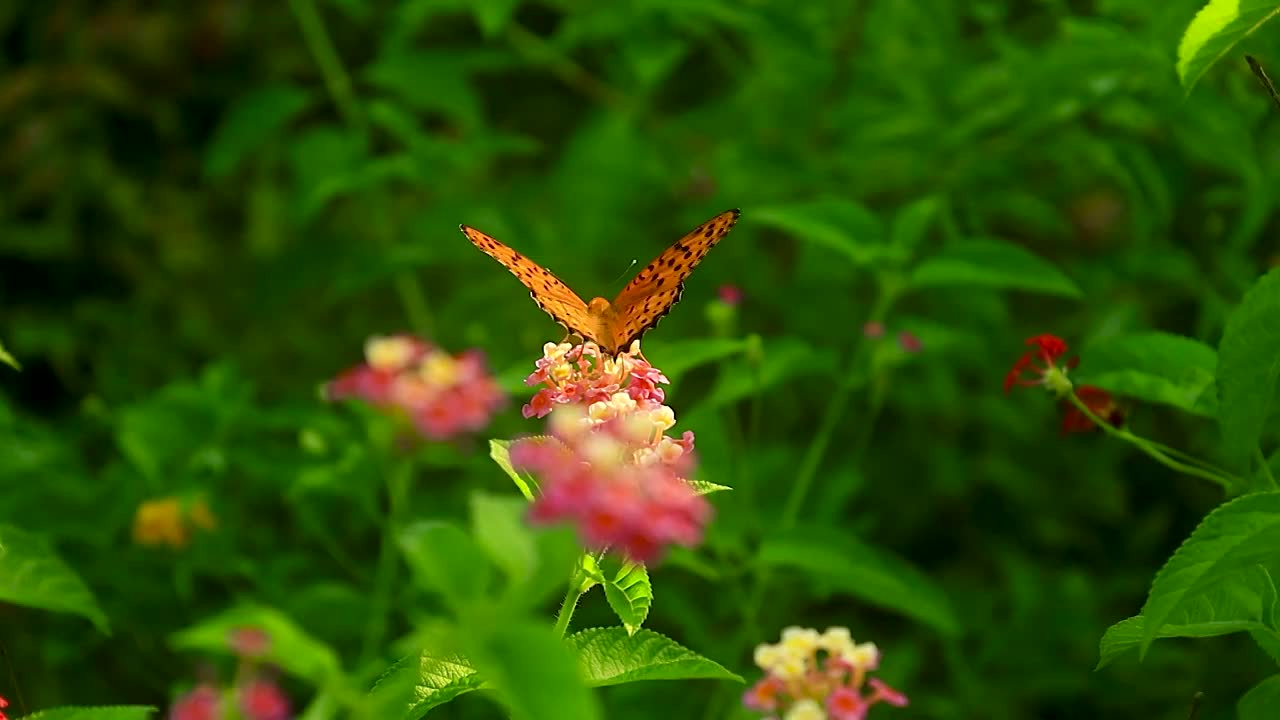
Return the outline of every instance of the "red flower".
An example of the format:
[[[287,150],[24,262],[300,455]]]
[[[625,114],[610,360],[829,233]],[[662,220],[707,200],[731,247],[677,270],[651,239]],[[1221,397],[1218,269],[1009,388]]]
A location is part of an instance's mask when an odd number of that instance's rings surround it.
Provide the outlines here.
[[[1056,369],[1056,360],[1068,351],[1068,346],[1064,340],[1051,334],[1040,334],[1027,339],[1026,344],[1035,347],[1017,360],[1005,378],[1003,390],[1007,393],[1015,385],[1031,386],[1044,384],[1046,374],[1051,370]],[[1066,367],[1073,367],[1076,361],[1073,359]]]
[[[1109,392],[1096,386],[1082,385],[1076,389],[1076,395],[1091,412],[1109,425],[1118,426],[1124,422],[1124,413]],[[1095,424],[1081,411],[1068,401],[1064,404],[1065,410],[1062,422],[1062,433],[1085,432],[1095,429]]]
[[[2,696],[0,696],[0,709],[7,707],[9,704],[7,700]],[[0,720],[7,720],[7,716],[0,710]]]

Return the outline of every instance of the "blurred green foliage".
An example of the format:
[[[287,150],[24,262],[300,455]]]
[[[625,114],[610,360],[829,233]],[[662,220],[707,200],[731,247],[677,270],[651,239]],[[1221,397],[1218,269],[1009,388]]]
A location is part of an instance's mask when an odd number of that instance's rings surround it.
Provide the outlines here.
[[[471,490],[515,495],[481,438],[415,450],[413,478],[388,481],[393,442],[365,412],[322,405],[315,388],[358,360],[366,336],[409,329],[454,350],[479,346],[515,394],[488,438],[539,431],[516,412],[540,345],[563,335],[510,276],[458,235],[459,221],[481,228],[552,269],[585,297],[614,294],[634,269],[714,211],[741,206],[742,221],[690,279],[683,302],[645,341],[646,356],[673,378],[667,399],[698,438],[703,480],[726,484],[706,547],[652,570],[657,591],[645,625],[750,680],[750,649],[788,625],[843,625],[885,650],[882,675],[913,698],[898,718],[1184,718],[1194,693],[1204,691],[1201,719],[1233,717],[1235,701],[1276,667],[1246,636],[1157,643],[1094,672],[1103,631],[1140,610],[1157,569],[1223,495],[1220,488],[1162,467],[1101,435],[1058,437],[1055,405],[1032,393],[1003,397],[999,384],[1029,334],[1051,331],[1073,342],[1084,374],[1133,369],[1121,337],[1157,330],[1194,366],[1223,333],[1228,312],[1277,255],[1280,136],[1277,112],[1238,57],[1212,67],[1189,95],[1179,86],[1174,54],[1198,0],[840,2],[413,0],[209,0],[194,4],[60,1],[0,5],[0,338],[23,370],[0,367],[0,521],[44,536],[95,596],[75,612],[111,624],[107,636],[79,617],[0,604],[1,694],[37,709],[62,704],[166,704],[196,677],[203,635],[230,608],[260,607],[334,664],[284,680],[300,706],[320,688],[343,704],[401,657],[416,652],[446,609],[411,582],[383,541],[389,502],[403,518],[467,518]],[[1220,439],[1209,397],[1149,381],[1130,408],[1135,430],[1186,451],[1216,458]],[[741,685],[703,680],[625,685],[600,693],[610,717],[733,717]],[[179,550],[134,545],[130,530],[139,504],[159,495],[207,499],[218,524]],[[574,625],[616,625],[602,593],[586,597]],[[1265,28],[1240,46],[1280,68],[1280,44]],[[492,717],[494,707],[467,695],[432,716]],[[730,312],[713,298],[728,283],[745,298]],[[890,329],[880,344],[862,338],[867,320]],[[906,329],[924,350],[904,352],[891,339]],[[751,595],[759,567],[771,580]]]

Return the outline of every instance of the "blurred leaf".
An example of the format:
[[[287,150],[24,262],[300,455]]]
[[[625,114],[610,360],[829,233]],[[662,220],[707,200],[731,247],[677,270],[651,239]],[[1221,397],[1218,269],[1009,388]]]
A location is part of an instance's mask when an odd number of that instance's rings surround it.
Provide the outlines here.
[[[1266,274],[1245,295],[1241,303],[1229,316],[1219,345],[1216,375],[1220,407],[1219,416],[1225,453],[1230,460],[1242,466],[1257,448],[1264,424],[1270,414],[1280,368],[1275,358],[1280,357],[1280,333],[1275,332],[1275,321],[1280,315],[1280,267]]]
[[[1249,690],[1239,701],[1237,706],[1238,720],[1272,720],[1280,716],[1280,673],[1265,679]]]
[[[730,680],[743,683],[743,679],[717,663],[697,654],[666,637],[650,630],[642,629],[633,634],[622,628],[592,628],[573,634],[566,641],[577,650],[589,684],[593,687],[607,686],[649,680],[707,679]]]
[[[492,566],[480,546],[463,530],[451,524],[424,521],[415,523],[401,531],[399,541],[407,561],[420,585],[425,589],[440,593],[455,610],[486,597],[492,578]]]
[[[149,706],[102,706],[90,707],[68,706],[47,709],[23,716],[23,720],[145,720],[156,712],[156,708]]]
[[[1267,492],[1243,496],[1218,507],[1206,517],[1157,574],[1142,612],[1145,622],[1140,652],[1144,655],[1152,642],[1177,612],[1185,612],[1192,604],[1204,602],[1225,587],[1243,592],[1255,592],[1257,587],[1249,585],[1251,573],[1264,573],[1270,597],[1275,598],[1274,578],[1280,570],[1280,492]],[[1218,617],[1218,621],[1237,619]]]
[[[17,360],[8,352],[2,343],[0,343],[0,363],[6,364],[17,370],[21,370],[21,367]]]
[[[287,125],[311,104],[311,93],[292,85],[270,85],[252,91],[238,99],[229,107],[205,152],[205,175],[214,179],[225,177],[234,171],[244,159],[279,136]]]
[[[482,114],[479,101],[469,77],[470,68],[474,60],[471,54],[454,50],[413,50],[396,48],[381,55],[361,72],[373,86],[392,93],[417,111],[433,112],[457,122],[467,129],[482,125]]]
[[[583,682],[573,650],[546,623],[516,620],[512,622],[505,620],[500,626],[478,627],[469,622],[468,655],[479,673],[497,692],[499,698],[514,720],[541,720],[548,718],[571,720],[593,720],[602,716],[597,699]]]
[[[1165,404],[1205,417],[1217,417],[1217,391],[1214,381],[1218,353],[1212,348],[1194,339],[1162,332],[1147,332],[1106,338],[1086,347],[1079,375],[1082,382],[1098,386],[1112,392],[1150,402]]]
[[[537,548],[533,532],[524,524],[524,518],[529,506],[527,502],[514,496],[502,497],[480,492],[473,492],[470,499],[472,527],[476,542],[488,553],[490,559],[507,574],[513,583],[525,582],[538,566]]]
[[[490,439],[490,456],[505,473],[511,478],[526,500],[532,502],[538,490],[537,482],[530,473],[525,473],[515,470],[510,461],[509,450],[514,441]],[[552,442],[556,439],[546,436],[532,436],[521,440],[536,442]]]
[[[1242,40],[1280,12],[1280,3],[1275,0],[1211,0],[1197,14],[1183,34],[1177,53],[1177,70],[1181,83],[1188,92],[1205,72],[1216,62],[1228,53]]]
[[[338,191],[332,178],[349,176],[366,160],[368,152],[364,138],[360,135],[342,128],[327,126],[318,126],[305,130],[289,147],[289,159],[293,177],[293,206],[295,215],[301,220],[306,220],[323,208]]]
[[[839,592],[857,597],[873,605],[898,612],[926,623],[943,634],[954,637],[961,629],[945,595],[918,571],[900,560],[840,533],[822,528],[804,529],[764,538],[759,550],[758,561],[766,566],[788,568],[803,572],[817,585],[827,585]]]
[[[1076,284],[1052,265],[1022,247],[998,240],[970,240],[948,245],[916,267],[911,277],[911,286],[915,288],[958,286],[1028,291],[1071,298],[1080,298],[1082,293]]]
[[[417,720],[434,708],[449,702],[460,695],[481,688],[483,681],[466,658],[458,654],[440,654],[425,650],[401,659],[379,677],[370,691],[370,702],[378,713],[374,717],[391,717],[400,720]]]
[[[834,371],[835,359],[830,349],[814,347],[797,338],[783,338],[766,340],[758,365],[747,362],[735,363],[725,367],[708,396],[704,401],[708,407],[720,407],[769,390],[780,384],[802,376],[828,373]]]
[[[521,0],[473,0],[470,7],[485,37],[490,38],[496,37],[505,30]]]
[[[92,593],[75,571],[65,564],[42,537],[11,526],[0,525],[0,599],[18,605],[57,612],[72,613],[88,619],[104,634],[110,634],[109,624]]]
[[[731,338],[697,338],[687,340],[664,342],[654,342],[652,347],[645,346],[645,355],[655,367],[659,368],[675,386],[684,374],[699,367],[739,355],[747,349],[748,343],[745,339]]]
[[[750,220],[754,223],[777,228],[800,240],[833,250],[847,258],[854,266],[863,266],[885,258],[902,259],[903,254],[885,243],[886,233],[883,223],[876,215],[858,204],[842,199],[829,198],[809,202],[753,208],[750,213]]]
[[[170,636],[170,644],[176,649],[223,655],[232,655],[231,637],[239,629],[255,629],[264,632],[270,640],[263,659],[279,667],[287,673],[310,682],[318,688],[343,675],[340,661],[334,650],[302,629],[289,617],[275,608],[251,604],[245,604],[225,611]]]
[[[942,199],[937,196],[927,196],[911,203],[900,209],[894,216],[890,230],[890,245],[900,249],[906,257],[920,246],[929,228],[934,222],[942,207]]]
[[[652,587],[646,568],[643,564],[626,561],[621,564],[611,578],[607,578],[603,585],[608,603],[623,624],[628,633],[633,635],[640,629],[648,615],[652,601]]]

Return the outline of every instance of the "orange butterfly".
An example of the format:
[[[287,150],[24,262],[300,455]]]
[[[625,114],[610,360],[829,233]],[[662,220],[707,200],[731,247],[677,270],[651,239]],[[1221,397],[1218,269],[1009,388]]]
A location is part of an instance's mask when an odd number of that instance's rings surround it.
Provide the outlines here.
[[[526,286],[536,304],[567,330],[595,343],[611,356],[627,349],[669,312],[681,296],[684,281],[709,250],[729,233],[741,214],[737,208],[721,213],[695,228],[662,253],[631,280],[612,302],[599,296],[586,303],[556,276],[503,243],[466,225],[459,228],[475,246],[501,263]]]

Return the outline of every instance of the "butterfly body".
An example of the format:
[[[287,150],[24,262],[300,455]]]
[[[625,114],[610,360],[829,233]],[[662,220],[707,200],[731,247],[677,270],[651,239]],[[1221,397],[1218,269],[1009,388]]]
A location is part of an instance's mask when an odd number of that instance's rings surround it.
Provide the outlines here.
[[[628,283],[613,301],[598,296],[586,303],[553,274],[511,248],[487,235],[465,225],[459,227],[475,246],[502,264],[528,288],[535,303],[568,331],[596,343],[605,353],[614,354],[627,350],[666,315],[680,298],[684,281],[709,250],[725,236],[737,221],[740,211],[734,209],[719,214],[688,233],[653,260]]]

